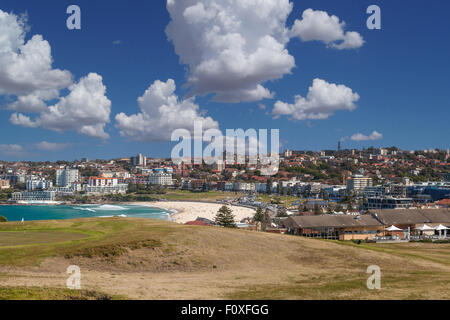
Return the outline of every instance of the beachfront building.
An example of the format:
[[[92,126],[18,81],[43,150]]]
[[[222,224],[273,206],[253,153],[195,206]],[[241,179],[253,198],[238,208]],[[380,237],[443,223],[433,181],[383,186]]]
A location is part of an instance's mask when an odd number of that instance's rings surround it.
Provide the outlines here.
[[[128,189],[128,184],[123,184],[118,182],[118,178],[93,177],[89,177],[88,182],[84,189],[87,194],[125,194]]]
[[[118,178],[116,178],[110,177],[112,178],[106,177],[89,177],[88,181],[88,185],[93,187],[112,186],[116,186],[118,183]]]
[[[158,171],[149,175],[149,184],[159,186],[172,186],[173,184],[173,180],[172,175],[171,173],[167,173],[164,171]]]
[[[12,193],[11,197],[11,201],[13,202],[20,203],[42,203],[51,202],[55,201],[55,196],[56,196],[54,191],[25,191],[23,192],[16,192]]]
[[[128,184],[116,184],[118,185],[110,186],[107,185],[103,186],[94,186],[86,185],[84,191],[88,194],[94,195],[99,194],[97,195],[104,194],[124,194],[127,192],[128,188]]]
[[[79,173],[78,169],[69,169],[65,168],[67,169],[60,169],[56,170],[56,186],[61,187],[67,187],[79,181]]]

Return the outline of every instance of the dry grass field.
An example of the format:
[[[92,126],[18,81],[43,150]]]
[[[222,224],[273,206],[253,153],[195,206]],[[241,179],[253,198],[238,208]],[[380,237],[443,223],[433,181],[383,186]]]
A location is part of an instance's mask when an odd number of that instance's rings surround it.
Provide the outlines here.
[[[309,239],[291,236],[207,227],[186,226],[163,221],[146,219],[112,218],[27,222],[23,225],[16,222],[0,223],[0,299],[234,299],[450,299],[450,244],[413,243],[384,245],[343,243]],[[69,265],[78,265],[81,269],[81,279],[82,291],[65,290],[67,275],[66,270]],[[366,286],[367,275],[366,270],[369,265],[378,265],[382,270],[381,290],[368,290]]]

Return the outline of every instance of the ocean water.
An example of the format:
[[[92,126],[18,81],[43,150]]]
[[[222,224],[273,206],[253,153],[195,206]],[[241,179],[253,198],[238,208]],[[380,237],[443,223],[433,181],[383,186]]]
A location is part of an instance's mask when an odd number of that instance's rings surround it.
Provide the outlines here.
[[[21,221],[23,217],[24,221],[36,220],[72,219],[79,218],[106,217],[118,216],[125,217],[148,218],[166,220],[170,220],[171,211],[157,208],[134,205],[114,205],[105,204],[101,205],[82,205],[78,206],[66,205],[0,205],[0,215],[5,216],[10,221]]]

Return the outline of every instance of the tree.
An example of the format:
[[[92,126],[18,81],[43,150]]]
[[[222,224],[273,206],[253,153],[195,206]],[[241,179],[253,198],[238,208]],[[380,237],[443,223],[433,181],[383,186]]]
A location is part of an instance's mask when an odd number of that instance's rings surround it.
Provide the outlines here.
[[[264,218],[264,214],[262,208],[258,208],[256,211],[255,216],[254,214],[253,220],[256,222],[262,222]]]
[[[315,204],[314,207],[314,215],[318,215],[322,214],[322,210],[321,210],[319,205],[317,204]]]
[[[352,202],[349,202],[347,206],[347,210],[349,211],[353,211],[354,210]]]
[[[267,225],[270,225],[271,221],[270,216],[269,209],[266,208],[265,212],[264,210],[263,220],[261,226],[262,224],[262,231],[265,231],[267,227]]]
[[[7,222],[8,221],[7,218],[1,215],[0,216],[0,222]]]
[[[235,216],[233,215],[232,210],[228,207],[224,205],[220,208],[215,217],[215,221],[217,225],[228,228],[235,228],[237,227],[235,222],[234,221]]]
[[[269,196],[272,192],[272,181],[269,179],[268,178],[266,185],[266,191],[268,195],[269,193]]]
[[[280,208],[282,209],[278,209],[277,212],[277,217],[288,217],[287,211],[286,208]]]

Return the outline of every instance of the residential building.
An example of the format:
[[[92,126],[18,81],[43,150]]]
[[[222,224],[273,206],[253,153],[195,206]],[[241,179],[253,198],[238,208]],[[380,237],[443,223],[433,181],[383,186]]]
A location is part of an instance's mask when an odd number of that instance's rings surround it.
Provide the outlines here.
[[[157,172],[158,173],[153,173],[149,175],[149,182],[151,185],[164,186],[172,186],[173,184],[173,180],[172,175],[171,173]]]
[[[35,179],[31,180],[27,180],[26,183],[26,187],[27,191],[40,190],[44,190],[49,189],[53,187],[53,182],[48,180],[43,179],[33,180]]]
[[[292,150],[287,149],[286,151],[285,149],[284,156],[286,158],[292,157]]]
[[[247,192],[253,192],[257,189],[255,189],[255,185],[254,183],[240,182],[235,182],[234,185],[234,191]]]
[[[118,178],[114,178],[98,177],[89,177],[88,181],[88,185],[92,187],[112,186],[117,186],[118,184]]]
[[[377,197],[384,196],[386,192],[386,188],[382,186],[366,186],[360,193],[360,194],[366,197]]]
[[[383,209],[402,209],[409,208],[413,206],[413,198],[405,198],[383,197],[371,197],[366,199],[366,201],[363,205],[364,210]]]
[[[373,185],[372,178],[366,177],[360,174],[353,174],[347,181],[347,189],[351,191],[360,191],[367,187],[371,187]]]
[[[78,182],[79,180],[79,173],[78,169],[70,169],[64,168],[66,169],[57,169],[56,172],[56,186],[61,187],[67,187],[74,183]]]
[[[142,155],[143,154],[138,154],[137,156],[133,157],[130,158],[130,164],[133,166],[143,166],[145,167],[147,162],[147,158]]]
[[[85,186],[85,192],[88,194],[124,194],[127,192],[128,188],[128,184],[121,184],[119,183],[115,185],[114,185],[92,186],[88,185]]]
[[[5,189],[9,189],[11,187],[10,184],[9,180],[6,180],[0,179],[0,190]]]
[[[402,184],[391,184],[389,187],[389,194],[394,197],[400,197],[405,198],[407,195],[407,186]]]

